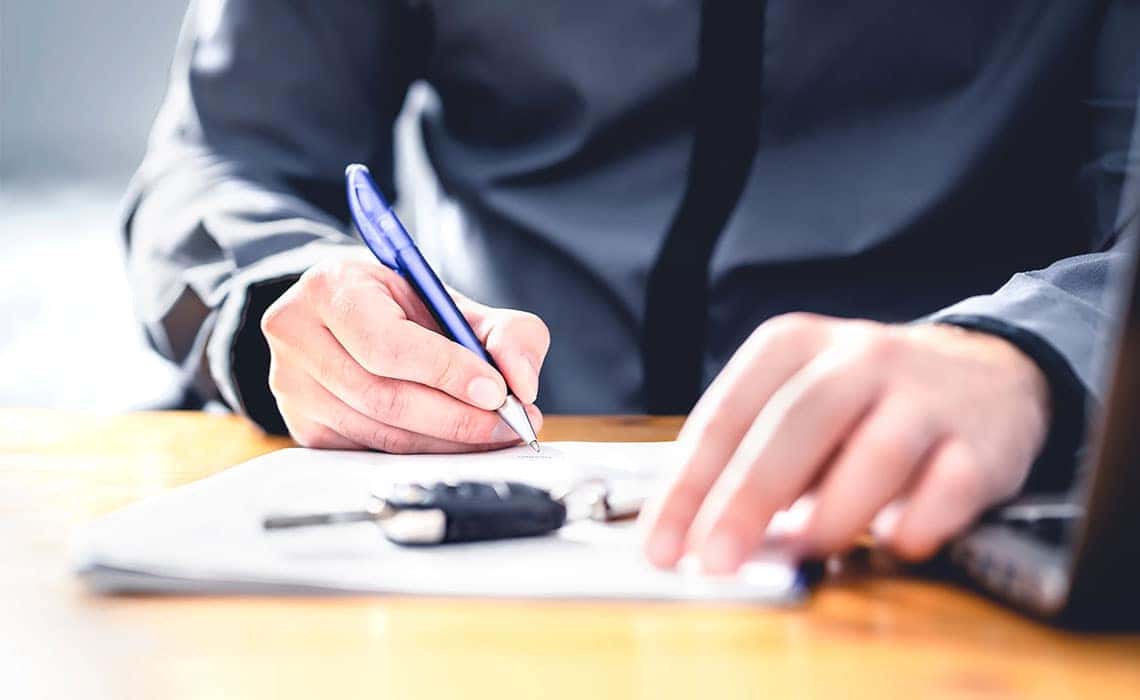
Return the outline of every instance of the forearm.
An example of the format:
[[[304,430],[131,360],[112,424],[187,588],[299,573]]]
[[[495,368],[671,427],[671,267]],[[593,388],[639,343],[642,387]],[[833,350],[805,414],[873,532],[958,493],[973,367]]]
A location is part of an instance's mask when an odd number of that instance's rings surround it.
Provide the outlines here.
[[[283,4],[265,0],[230,0],[219,15],[204,23],[192,3],[172,68],[170,88],[155,125],[144,162],[132,181],[124,209],[129,272],[137,310],[153,347],[180,366],[202,399],[221,398],[233,408],[249,413],[252,393],[266,397],[265,367],[253,367],[264,343],[257,332],[257,315],[288,282],[331,253],[356,244],[347,227],[342,180],[345,162],[367,160],[391,188],[391,125],[413,73],[405,55],[396,60],[393,35],[413,29],[392,3],[322,3],[312,0]],[[252,416],[264,425],[277,415]]]
[[[222,399],[235,409],[246,410],[233,366],[238,334],[249,335],[251,309],[266,307],[282,281],[294,279],[329,253],[356,244],[337,220],[298,196],[273,183],[234,176],[235,167],[214,154],[183,159],[158,177],[147,179],[145,165],[135,183],[127,203],[125,230],[128,242],[128,269],[137,313],[154,348],[181,367],[202,399]]]

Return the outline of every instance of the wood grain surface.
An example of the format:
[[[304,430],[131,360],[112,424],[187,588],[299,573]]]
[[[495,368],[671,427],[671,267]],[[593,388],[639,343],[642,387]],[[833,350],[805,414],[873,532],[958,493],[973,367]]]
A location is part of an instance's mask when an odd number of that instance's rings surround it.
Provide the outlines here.
[[[1075,634],[1051,629],[949,585],[912,576],[850,572],[825,581],[805,606],[789,610],[739,606],[502,601],[367,597],[100,597],[86,593],[66,569],[67,538],[83,522],[136,500],[201,478],[258,454],[290,445],[288,440],[265,437],[238,417],[191,413],[159,413],[105,416],[0,408],[0,698],[572,698],[891,697],[1140,698],[1140,636]],[[678,419],[629,417],[548,417],[543,440],[670,440],[681,423]]]

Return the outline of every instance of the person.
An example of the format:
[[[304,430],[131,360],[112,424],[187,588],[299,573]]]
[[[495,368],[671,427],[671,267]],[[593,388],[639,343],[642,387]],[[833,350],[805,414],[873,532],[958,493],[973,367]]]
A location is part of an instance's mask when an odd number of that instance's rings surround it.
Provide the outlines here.
[[[987,507],[1024,490],[1065,488],[1088,402],[1098,398],[1096,351],[1107,342],[1106,280],[1135,224],[1137,59],[1140,5],[1132,0],[822,4],[762,2],[553,0],[485,3],[199,0],[191,6],[146,156],[129,189],[124,226],[136,305],[153,347],[181,366],[187,392],[199,401],[220,400],[269,431],[287,432],[307,447],[441,452],[501,447],[514,439],[493,413],[510,386],[541,426],[542,411],[686,413],[676,463],[644,515],[646,556],[664,568],[690,553],[710,573],[733,572],[759,543],[772,514],[810,492],[815,506],[797,537],[807,551],[840,552],[868,529],[903,557],[925,558]],[[367,163],[403,216],[500,366],[501,374],[442,336],[404,281],[368,258],[348,224],[342,181],[347,162]]]

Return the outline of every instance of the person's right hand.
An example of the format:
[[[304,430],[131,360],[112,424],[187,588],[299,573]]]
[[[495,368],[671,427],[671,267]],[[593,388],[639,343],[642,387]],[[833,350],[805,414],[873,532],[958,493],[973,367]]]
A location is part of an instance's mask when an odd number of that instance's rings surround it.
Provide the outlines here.
[[[475,354],[446,337],[408,283],[396,273],[361,255],[332,259],[311,268],[265,312],[260,324],[271,352],[269,384],[291,436],[302,446],[335,449],[374,449],[387,452],[455,452],[498,448],[518,442],[518,438],[494,411],[504,402],[508,386],[525,405],[537,432],[543,416],[533,404],[537,394],[539,372],[550,342],[547,326],[536,316],[527,312],[486,307],[452,292],[457,304],[502,371],[502,375]]]

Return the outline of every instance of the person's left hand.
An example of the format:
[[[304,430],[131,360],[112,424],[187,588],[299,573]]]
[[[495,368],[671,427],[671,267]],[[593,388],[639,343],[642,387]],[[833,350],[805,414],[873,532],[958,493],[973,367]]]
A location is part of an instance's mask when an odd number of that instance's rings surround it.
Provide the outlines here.
[[[905,558],[924,559],[986,508],[1017,493],[1046,437],[1051,415],[1049,385],[1037,365],[1010,343],[995,336],[942,325],[896,326],[791,313],[762,324],[735,354],[687,419],[679,439],[680,467],[643,514],[646,554],[657,567],[673,567],[684,554],[694,554],[706,574],[734,573],[761,542],[771,517],[811,490],[816,504],[796,541],[807,551],[823,555],[848,548],[875,519],[881,541]],[[898,517],[875,518],[889,503]]]

